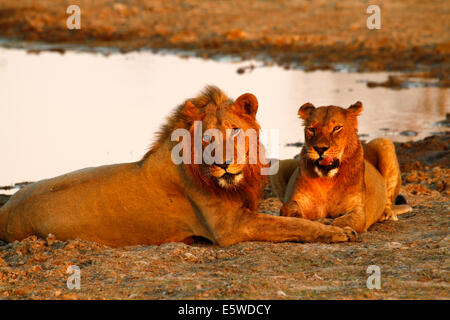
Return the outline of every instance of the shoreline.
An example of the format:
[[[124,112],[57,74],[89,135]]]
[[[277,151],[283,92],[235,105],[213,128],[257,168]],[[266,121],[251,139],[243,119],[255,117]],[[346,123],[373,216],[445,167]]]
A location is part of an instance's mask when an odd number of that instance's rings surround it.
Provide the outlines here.
[[[153,51],[178,50],[192,52],[198,57],[209,58],[225,55],[247,59],[269,60],[286,68],[301,67],[307,71],[320,70],[335,70],[336,66],[343,65],[359,72],[368,71],[399,71],[407,73],[405,78],[417,77],[425,79],[437,79],[434,86],[450,88],[450,40],[448,33],[450,26],[450,13],[437,4],[416,3],[411,0],[401,0],[395,4],[382,3],[382,26],[380,30],[368,30],[366,26],[367,16],[363,2],[353,0],[344,0],[333,4],[321,0],[306,4],[270,0],[254,4],[250,2],[236,1],[222,2],[186,0],[182,6],[175,0],[149,2],[142,0],[125,0],[113,3],[103,0],[82,4],[81,30],[68,30],[65,24],[65,2],[61,0],[44,0],[36,4],[27,0],[21,4],[0,0],[0,12],[8,13],[7,17],[0,14],[0,37],[10,42],[23,41],[30,43],[44,42],[49,45],[83,46],[87,48],[102,47],[123,53],[144,49]],[[397,87],[399,80],[388,79],[379,85]],[[245,19],[238,14],[245,12]],[[424,16],[415,14],[420,11]]]

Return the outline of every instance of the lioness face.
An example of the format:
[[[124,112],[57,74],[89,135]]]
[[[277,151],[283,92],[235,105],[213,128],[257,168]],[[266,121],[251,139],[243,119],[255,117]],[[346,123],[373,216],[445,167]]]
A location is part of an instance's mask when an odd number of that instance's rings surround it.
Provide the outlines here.
[[[200,165],[203,178],[213,180],[219,187],[227,189],[235,188],[243,182],[246,174],[246,167],[249,162],[249,151],[253,150],[257,150],[258,142],[259,126],[255,118],[258,105],[256,97],[251,94],[243,94],[233,103],[219,106],[213,105],[209,105],[202,109],[203,113],[201,117],[203,134],[202,141],[203,163]],[[210,154],[209,161],[206,159]]]
[[[362,110],[362,102],[358,102],[346,109],[335,106],[326,106],[315,108],[311,103],[305,103],[299,110],[297,115],[304,120],[305,130],[305,139],[304,152],[307,158],[313,165],[315,173],[320,177],[333,177],[338,173],[342,158],[350,141],[354,141],[353,137],[356,136],[357,128],[357,123],[356,118]]]

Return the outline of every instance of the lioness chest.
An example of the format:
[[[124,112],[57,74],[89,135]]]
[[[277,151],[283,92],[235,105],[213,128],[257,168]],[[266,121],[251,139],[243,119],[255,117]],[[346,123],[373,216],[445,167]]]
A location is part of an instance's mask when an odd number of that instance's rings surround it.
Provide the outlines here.
[[[360,205],[362,201],[362,195],[360,190],[358,193],[357,186],[346,187],[337,183],[332,183],[324,182],[323,179],[309,179],[302,177],[302,182],[298,193],[299,197],[297,201],[304,217],[311,220],[315,220],[323,218],[335,218],[350,212],[356,207]]]

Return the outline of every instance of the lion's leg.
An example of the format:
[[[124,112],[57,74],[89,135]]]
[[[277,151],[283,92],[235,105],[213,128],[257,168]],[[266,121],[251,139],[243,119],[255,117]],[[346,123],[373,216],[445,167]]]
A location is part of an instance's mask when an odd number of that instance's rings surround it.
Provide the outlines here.
[[[386,191],[386,204],[383,216],[380,220],[397,220],[396,211],[391,208],[399,192],[401,185],[401,175],[398,160],[397,158],[394,144],[390,140],[383,138],[378,138],[369,142],[365,147],[365,156],[366,160],[376,167],[383,177],[385,181]]]
[[[325,225],[318,222],[298,218],[282,217],[247,211],[241,217],[238,223],[232,225],[232,230],[228,230],[228,232],[218,236],[216,240],[222,247],[243,241],[260,241],[283,242],[287,241],[308,242],[323,242],[327,243],[351,241],[356,239],[357,235],[355,231],[350,228],[343,228]]]

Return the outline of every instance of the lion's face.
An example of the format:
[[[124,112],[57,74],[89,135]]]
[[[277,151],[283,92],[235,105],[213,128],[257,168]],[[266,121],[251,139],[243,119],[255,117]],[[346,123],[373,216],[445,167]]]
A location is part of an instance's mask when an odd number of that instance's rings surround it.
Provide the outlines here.
[[[213,182],[217,187],[225,189],[231,189],[236,188],[245,181],[246,175],[249,175],[249,151],[258,151],[258,142],[259,126],[255,118],[258,105],[256,97],[251,94],[243,94],[233,103],[229,102],[218,106],[214,104],[207,105],[199,111],[190,101],[186,102],[185,109],[191,114],[197,114],[196,121],[201,121],[201,150],[203,158],[201,164],[197,164],[197,172],[201,175],[201,179],[208,182]],[[192,136],[195,136],[195,131],[199,129],[192,125],[191,130]],[[196,145],[193,137],[192,146]],[[196,153],[195,146],[192,151]]]
[[[316,108],[310,103],[304,104],[298,111],[299,117],[304,120],[305,130],[305,143],[303,152],[307,159],[312,163],[315,173],[320,177],[333,177],[339,171],[340,165],[346,149],[354,140],[357,130],[357,123],[356,118],[362,110],[362,102],[358,102],[346,109],[335,106],[327,106]]]

